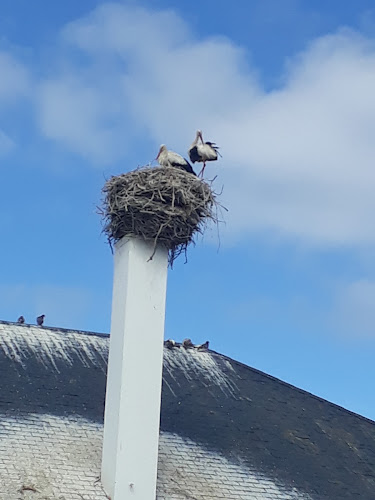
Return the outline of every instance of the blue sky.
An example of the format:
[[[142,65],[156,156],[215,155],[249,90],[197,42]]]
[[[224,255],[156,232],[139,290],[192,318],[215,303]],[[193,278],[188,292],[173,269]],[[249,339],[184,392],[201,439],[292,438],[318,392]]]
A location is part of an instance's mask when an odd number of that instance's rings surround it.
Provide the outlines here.
[[[101,233],[100,219],[96,212],[105,178],[151,162],[161,142],[184,155],[198,128],[221,146],[223,159],[207,168],[210,177],[217,174],[216,187],[224,186],[222,202],[229,210],[220,229],[220,245],[214,228],[189,251],[187,264],[181,259],[169,273],[166,336],[180,340],[188,336],[196,343],[210,340],[211,348],[375,420],[374,376],[375,324],[375,230],[373,225],[375,173],[375,11],[371,1],[343,2],[338,0],[309,2],[294,0],[181,1],[173,3],[167,0],[108,3],[87,0],[58,2],[2,0],[0,26],[0,172],[3,189],[0,201],[1,256],[0,319],[15,320],[22,313],[31,323],[38,314],[46,314],[46,325],[109,332],[112,279],[112,256]]]

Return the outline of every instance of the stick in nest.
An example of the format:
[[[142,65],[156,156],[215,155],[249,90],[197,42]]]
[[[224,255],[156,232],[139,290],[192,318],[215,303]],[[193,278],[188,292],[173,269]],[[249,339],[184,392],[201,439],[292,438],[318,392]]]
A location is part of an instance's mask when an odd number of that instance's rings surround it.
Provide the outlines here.
[[[218,222],[217,213],[219,205],[210,184],[182,170],[172,167],[143,167],[131,172],[110,178],[103,188],[104,198],[102,206],[99,211],[103,217],[104,224],[103,231],[106,235],[111,245],[125,236],[136,236],[141,237],[145,240],[154,242],[154,252],[158,243],[165,245],[169,251],[169,262],[172,267],[174,261],[181,253],[185,253],[189,244],[194,243],[194,237],[198,234],[202,234],[209,221]]]

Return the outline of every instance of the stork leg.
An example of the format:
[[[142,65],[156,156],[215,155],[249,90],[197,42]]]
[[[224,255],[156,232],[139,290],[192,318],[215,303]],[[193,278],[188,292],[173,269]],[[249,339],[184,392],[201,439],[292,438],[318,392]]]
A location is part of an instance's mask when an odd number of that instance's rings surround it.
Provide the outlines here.
[[[203,165],[202,169],[199,174],[198,176],[203,178],[204,171],[206,166],[206,162],[204,162]]]

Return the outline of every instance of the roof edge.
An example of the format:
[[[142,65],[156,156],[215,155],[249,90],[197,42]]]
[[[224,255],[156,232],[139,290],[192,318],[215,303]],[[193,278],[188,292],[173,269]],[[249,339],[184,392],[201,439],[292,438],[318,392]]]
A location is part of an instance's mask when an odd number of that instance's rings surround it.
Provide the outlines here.
[[[24,323],[23,324],[16,322],[0,320],[0,324],[10,325],[14,325],[20,327],[30,327],[30,326],[38,328],[45,330],[50,330],[56,332],[77,333],[89,336],[106,337],[110,337],[109,333],[104,333],[80,330],[69,328],[58,327],[48,326],[39,326],[34,324]]]

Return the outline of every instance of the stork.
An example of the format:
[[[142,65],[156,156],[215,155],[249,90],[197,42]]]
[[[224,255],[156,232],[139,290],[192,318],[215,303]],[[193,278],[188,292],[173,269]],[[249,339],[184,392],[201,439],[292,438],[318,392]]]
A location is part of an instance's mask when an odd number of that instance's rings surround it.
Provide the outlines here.
[[[178,168],[184,170],[189,173],[196,175],[192,167],[188,161],[184,158],[178,154],[172,151],[168,150],[165,144],[161,145],[156,159],[160,165],[165,167],[169,167],[169,166]]]
[[[195,139],[191,145],[188,152],[189,153],[189,157],[192,163],[199,162],[203,163],[203,167],[198,176],[203,176],[207,161],[217,161],[219,153],[218,148],[215,143],[207,141],[208,142],[204,142],[201,130],[197,130]]]

